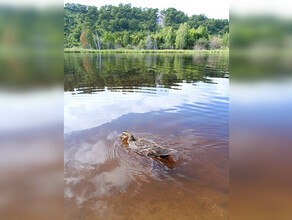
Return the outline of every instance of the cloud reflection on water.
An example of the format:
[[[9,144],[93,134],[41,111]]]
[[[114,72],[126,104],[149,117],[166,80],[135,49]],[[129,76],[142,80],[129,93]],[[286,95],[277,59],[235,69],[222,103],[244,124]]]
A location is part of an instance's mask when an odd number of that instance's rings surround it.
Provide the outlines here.
[[[107,90],[103,92],[98,92],[90,94],[79,94],[75,92],[65,92],[65,102],[64,115],[65,125],[64,130],[66,134],[73,131],[79,131],[99,126],[118,118],[123,115],[130,113],[144,113],[154,111],[166,110],[169,112],[176,112],[180,110],[180,105],[189,104],[196,106],[196,102],[203,104],[210,103],[215,100],[222,102],[227,102],[228,92],[229,80],[221,78],[212,78],[213,84],[208,84],[201,82],[196,83],[196,85],[185,83],[178,83],[179,86],[173,88],[176,89],[167,89],[153,88],[155,93],[144,93],[144,88],[137,89],[132,92],[121,92],[123,91],[112,92]],[[223,96],[223,100],[219,98]]]

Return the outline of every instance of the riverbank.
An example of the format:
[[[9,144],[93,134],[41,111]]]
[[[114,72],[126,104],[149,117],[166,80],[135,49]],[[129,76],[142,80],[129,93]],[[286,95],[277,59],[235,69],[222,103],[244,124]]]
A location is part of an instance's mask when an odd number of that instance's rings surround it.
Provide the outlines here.
[[[113,50],[115,49],[109,50],[104,50],[86,49],[77,49],[65,48],[64,51],[64,53],[223,53],[221,52],[228,53],[229,51],[229,49],[207,50],[133,50],[121,49]]]

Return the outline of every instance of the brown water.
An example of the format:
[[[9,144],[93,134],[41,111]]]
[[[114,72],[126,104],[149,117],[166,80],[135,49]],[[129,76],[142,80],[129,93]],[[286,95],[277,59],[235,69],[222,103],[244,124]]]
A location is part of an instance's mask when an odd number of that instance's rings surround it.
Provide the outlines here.
[[[223,54],[170,55],[136,54],[65,54],[65,145],[64,154],[65,180],[64,196],[65,198],[65,219],[228,219],[228,190],[228,104],[228,78],[224,78],[228,72],[228,56]],[[138,138],[142,137],[154,141],[167,148],[175,149],[177,153],[171,156],[174,162],[172,167],[139,155],[131,151],[120,142],[120,136],[123,130],[129,130]]]

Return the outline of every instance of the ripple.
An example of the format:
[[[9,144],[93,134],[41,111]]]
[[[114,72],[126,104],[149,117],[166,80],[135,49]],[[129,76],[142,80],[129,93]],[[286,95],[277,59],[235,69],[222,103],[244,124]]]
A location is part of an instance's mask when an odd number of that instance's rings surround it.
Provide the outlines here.
[[[210,214],[214,204],[228,204],[228,195],[226,190],[228,186],[228,126],[229,82],[228,78],[219,78],[228,73],[227,64],[221,62],[219,57],[211,55],[206,59],[205,55],[179,56],[157,56],[157,62],[155,56],[114,56],[106,55],[100,56],[108,65],[95,59],[97,55],[88,55],[84,54],[79,56],[82,62],[76,62],[76,71],[72,71],[65,74],[65,101],[64,114],[65,124],[64,173],[65,177],[64,188],[65,205],[70,211],[70,218],[82,217],[87,218],[114,219],[124,213],[125,218],[130,219],[157,211],[163,216],[169,215],[178,217],[176,210],[188,210],[185,212],[215,220],[219,215]],[[143,137],[154,141],[165,147],[173,149],[177,151],[172,157],[175,163],[166,164],[170,161],[153,160],[148,157],[144,157],[133,152],[121,144],[119,137],[122,130],[131,130],[137,138]],[[70,60],[66,61],[65,69],[73,66]],[[157,208],[157,206],[168,207],[165,211]],[[83,66],[89,62],[99,64]],[[226,210],[223,205],[220,210]]]
[[[170,113],[176,113],[180,111],[186,111],[190,114],[196,115],[194,113],[213,115],[223,112],[228,112],[228,79],[213,79],[216,84],[207,84],[200,82],[195,85],[180,82],[178,88],[142,87],[135,87],[127,89],[117,87],[109,88],[105,88],[105,90],[90,94],[84,94],[72,95],[72,92],[65,92],[65,104],[64,117],[65,123],[64,132],[67,133],[74,131],[79,131],[99,126],[117,119],[122,116],[131,113],[138,113],[161,112],[166,111]]]

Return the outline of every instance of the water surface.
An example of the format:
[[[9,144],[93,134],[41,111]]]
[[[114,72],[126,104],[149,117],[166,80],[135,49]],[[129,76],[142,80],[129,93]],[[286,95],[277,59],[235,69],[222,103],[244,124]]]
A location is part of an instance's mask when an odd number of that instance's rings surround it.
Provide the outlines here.
[[[65,177],[65,219],[228,219],[228,107],[229,103],[228,84],[228,55],[221,53],[217,54],[65,54],[65,144],[64,155]],[[165,147],[175,149],[177,153],[171,156],[175,162],[173,170],[164,165],[164,164],[136,154],[121,145],[119,137],[124,130],[132,131],[135,137],[143,137],[154,141]]]

